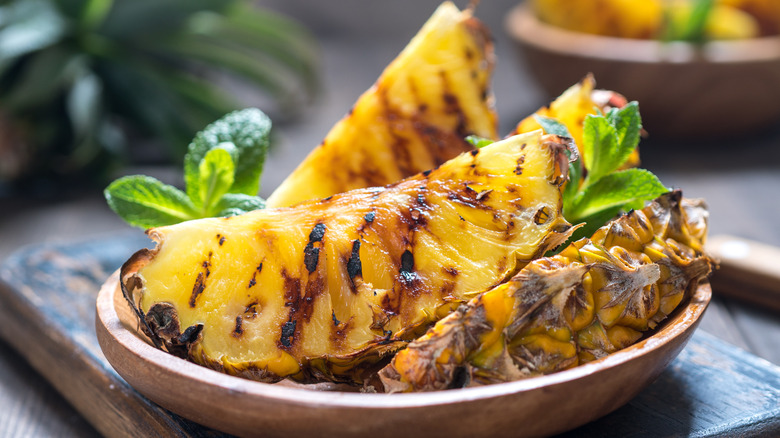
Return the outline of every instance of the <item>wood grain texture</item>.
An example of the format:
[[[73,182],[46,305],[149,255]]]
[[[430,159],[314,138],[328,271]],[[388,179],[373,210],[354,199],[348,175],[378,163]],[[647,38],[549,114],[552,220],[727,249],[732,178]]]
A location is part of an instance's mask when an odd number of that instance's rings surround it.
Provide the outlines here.
[[[108,436],[214,436],[220,434],[174,415],[143,398],[114,373],[99,351],[93,329],[94,301],[98,285],[133,251],[147,244],[145,237],[135,234],[97,240],[33,247],[14,254],[0,269],[0,281],[4,282],[0,299],[0,318],[11,323],[0,326],[0,335],[9,340],[45,378],[51,382],[100,432]],[[624,407],[601,419],[575,431],[577,436],[637,436],[714,434],[729,431],[766,434],[780,433],[780,381],[780,369],[764,361],[698,331],[692,339],[688,347],[655,382]],[[748,389],[751,397],[739,395]],[[726,309],[724,318],[731,318]]]
[[[0,391],[0,436],[15,437],[76,436],[86,438],[99,437],[98,432],[34,370],[27,366],[22,358],[5,342],[0,341],[0,355],[4,360],[0,361],[0,380],[7,391]]]
[[[0,335],[11,345],[42,375],[103,435],[121,437],[152,436],[178,437],[209,436],[210,432],[202,427],[171,414],[140,396],[113,372],[100,351],[94,332],[94,302],[97,288],[111,269],[120,265],[128,244],[143,245],[142,240],[137,237],[118,245],[108,242],[94,241],[75,247],[68,246],[29,248],[8,259],[0,271]]]

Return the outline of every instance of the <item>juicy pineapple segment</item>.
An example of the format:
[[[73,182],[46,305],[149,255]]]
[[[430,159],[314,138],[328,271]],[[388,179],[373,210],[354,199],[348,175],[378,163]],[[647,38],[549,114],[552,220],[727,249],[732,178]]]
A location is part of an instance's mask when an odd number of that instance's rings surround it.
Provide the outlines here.
[[[584,156],[583,141],[583,126],[585,119],[588,115],[595,115],[598,111],[605,112],[608,107],[621,107],[627,103],[625,97],[613,91],[595,89],[596,82],[592,75],[588,75],[578,83],[572,86],[559,96],[547,107],[542,107],[533,114],[520,121],[509,135],[528,132],[542,128],[534,117],[538,115],[555,119],[566,126],[577,146],[580,157]],[[637,147],[624,164],[623,168],[635,167],[639,165],[639,151]]]
[[[267,200],[268,207],[289,206],[305,200],[321,198],[358,188],[387,185],[439,165],[472,147],[463,139],[471,134],[492,139],[497,138],[497,118],[494,112],[489,86],[494,61],[491,39],[486,28],[467,11],[460,12],[451,2],[444,2],[396,59],[389,64],[374,86],[362,95],[347,116],[335,125],[325,138],[273,193]]]
[[[590,237],[573,243],[557,255],[534,260],[510,280],[476,297],[440,321],[423,336],[398,353],[380,375],[387,392],[435,390],[508,381],[558,371],[597,359],[632,344],[662,320],[710,273],[712,261],[701,252],[705,237],[707,213],[701,202],[681,199],[681,192],[675,191],[662,196],[641,211],[634,211],[610,222]]]
[[[528,262],[564,241],[571,227],[560,214],[561,203],[560,186],[565,176],[565,139],[536,132],[513,137],[461,155],[434,169],[386,187],[357,190],[287,208],[260,210],[236,217],[204,219],[149,230],[149,236],[159,244],[153,251],[141,250],[122,267],[122,287],[126,297],[135,308],[143,329],[159,347],[206,366],[263,381],[273,381],[289,376],[301,381],[327,380],[360,382],[365,368],[424,332],[427,326],[479,291],[502,283]]]

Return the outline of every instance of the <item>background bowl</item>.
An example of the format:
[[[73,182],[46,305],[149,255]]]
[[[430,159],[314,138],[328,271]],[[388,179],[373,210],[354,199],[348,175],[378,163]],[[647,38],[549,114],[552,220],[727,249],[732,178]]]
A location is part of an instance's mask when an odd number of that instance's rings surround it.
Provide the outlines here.
[[[240,436],[285,437],[293,436],[384,437],[499,437],[546,436],[572,429],[612,412],[630,400],[655,379],[683,348],[693,333],[712,295],[709,283],[701,284],[656,330],[653,335],[627,348],[590,363],[554,374],[501,384],[426,393],[398,394],[369,394],[343,391],[343,387],[325,384],[301,385],[285,381],[275,384],[260,383],[220,373],[184,360],[154,348],[137,330],[137,322],[120,289],[117,272],[102,286],[97,299],[96,331],[101,348],[109,362],[130,385],[154,402],[181,416],[210,427]]]
[[[599,88],[614,90],[639,103],[645,127],[652,136],[677,137],[710,137],[742,134],[780,123],[780,36],[743,40],[710,42],[699,46],[682,42],[664,43],[660,41],[607,37],[570,31],[541,22],[526,5],[521,4],[511,10],[506,20],[506,29],[526,60],[525,64],[549,96],[556,96],[590,72],[594,74]]]

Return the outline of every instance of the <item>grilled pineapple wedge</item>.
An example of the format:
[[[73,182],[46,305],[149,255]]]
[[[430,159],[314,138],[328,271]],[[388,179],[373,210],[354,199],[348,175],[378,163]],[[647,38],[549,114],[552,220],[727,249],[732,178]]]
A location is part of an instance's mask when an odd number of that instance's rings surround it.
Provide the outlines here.
[[[510,381],[558,371],[591,361],[631,345],[668,315],[711,271],[713,262],[702,252],[707,226],[707,211],[701,202],[682,199],[679,190],[662,196],[640,211],[633,211],[610,222],[588,239],[582,239],[570,245],[559,254],[533,261],[510,280],[476,297],[440,321],[423,336],[395,355],[391,364],[379,372],[387,392],[426,391]]]
[[[585,152],[583,148],[583,126],[585,119],[588,115],[595,115],[599,111],[605,114],[607,107],[623,107],[627,102],[624,96],[613,91],[595,89],[596,82],[593,76],[589,74],[578,83],[572,86],[554,100],[549,106],[541,108],[531,115],[520,121],[509,135],[528,132],[542,128],[536,119],[536,115],[555,119],[566,126],[577,146],[580,158],[584,156]],[[640,164],[639,149],[636,148],[622,167],[627,168],[635,167]]]
[[[445,2],[435,12],[397,58],[390,63],[374,85],[360,97],[348,114],[332,128],[325,138],[267,199],[267,207],[284,207],[306,200],[321,198],[358,188],[387,185],[436,166],[472,148],[464,139],[469,135],[497,139],[497,120],[489,87],[494,61],[492,42],[487,30],[468,10],[460,12],[451,2]]]
[[[135,310],[142,330],[161,348],[206,366],[232,374],[269,382],[289,377],[306,382],[321,380],[360,383],[366,371],[384,355],[400,348],[477,291],[501,284],[528,262],[563,242],[570,233],[570,225],[562,218],[560,186],[565,178],[567,140],[538,131],[509,138],[459,156],[434,169],[386,187],[357,190],[287,208],[259,210],[235,217],[204,219],[148,230],[157,248],[139,251],[121,268],[122,291]]]

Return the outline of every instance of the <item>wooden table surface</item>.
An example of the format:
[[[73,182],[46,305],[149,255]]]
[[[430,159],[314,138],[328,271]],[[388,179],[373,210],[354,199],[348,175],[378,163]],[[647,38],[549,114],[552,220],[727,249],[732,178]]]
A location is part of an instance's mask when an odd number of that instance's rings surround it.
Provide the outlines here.
[[[726,233],[763,242],[780,247],[780,124],[773,129],[751,136],[695,142],[672,141],[650,138],[642,143],[643,165],[660,176],[667,185],[683,188],[686,196],[707,198],[711,212],[711,235]],[[321,44],[324,94],[298,122],[276,127],[280,141],[268,160],[261,193],[267,195],[324,135],[332,124],[346,112],[358,95],[372,83],[384,66],[403,46],[437,2],[404,0],[392,12],[392,19],[405,19],[399,30],[359,22],[350,28],[344,18],[317,8],[303,12],[303,0],[285,1],[270,1],[271,6],[298,17],[313,28]],[[0,191],[0,262],[21,246],[33,243],[64,241],[93,236],[97,237],[128,229],[106,206],[99,188],[61,192],[44,186],[34,198],[23,198]],[[98,436],[97,432],[5,343],[0,342],[0,436]],[[780,314],[753,305],[719,297],[716,289],[715,297],[699,328],[774,363],[780,365]],[[547,101],[519,64],[502,30],[500,12],[508,10],[514,2],[504,0],[484,3],[479,11],[494,31],[499,61],[494,83],[503,131]],[[168,182],[181,184],[181,175],[167,168],[131,169],[155,175]],[[369,14],[368,6],[343,0],[358,14]],[[369,37],[353,38],[370,30],[374,32]]]

